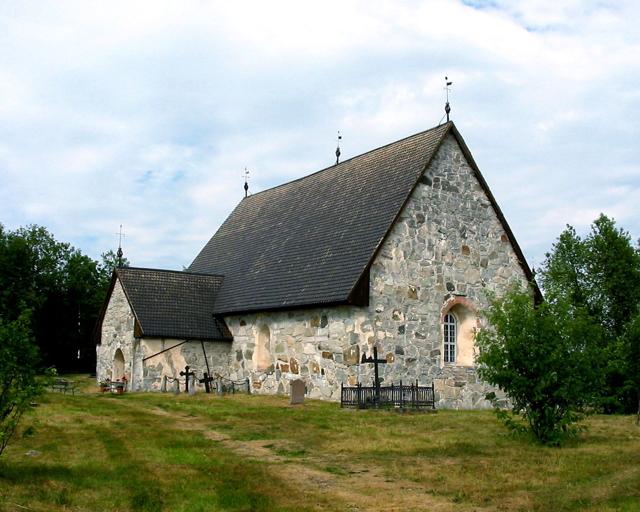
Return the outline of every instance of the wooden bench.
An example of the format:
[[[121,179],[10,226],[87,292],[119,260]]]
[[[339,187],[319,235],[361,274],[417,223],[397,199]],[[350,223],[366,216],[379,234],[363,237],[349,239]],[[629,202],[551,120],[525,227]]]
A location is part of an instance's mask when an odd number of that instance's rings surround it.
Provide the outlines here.
[[[113,393],[119,394],[123,394],[125,390],[125,382],[117,381],[112,381],[110,384],[110,391]]]
[[[66,379],[55,379],[51,386],[51,390],[60,392],[64,394],[70,392],[75,396],[75,391],[77,387],[77,384],[73,382]]]
[[[120,381],[113,381],[107,380],[99,383],[101,393],[109,392],[119,394],[123,394],[126,388],[126,382]]]

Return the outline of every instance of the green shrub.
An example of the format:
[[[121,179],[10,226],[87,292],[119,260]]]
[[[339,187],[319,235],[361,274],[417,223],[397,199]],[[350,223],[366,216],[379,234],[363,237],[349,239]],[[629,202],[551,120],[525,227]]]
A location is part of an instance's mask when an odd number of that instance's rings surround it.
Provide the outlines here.
[[[578,431],[576,423],[581,417],[585,407],[594,402],[601,385],[601,366],[598,360],[595,341],[600,337],[600,328],[580,309],[563,302],[535,304],[530,294],[520,290],[512,290],[503,299],[494,299],[486,316],[490,326],[477,334],[476,341],[479,351],[477,360],[481,378],[505,391],[512,403],[512,414],[499,411],[499,416],[512,429],[528,429],[541,443],[555,445]]]
[[[15,432],[21,417],[34,397],[42,391],[42,384],[37,378],[38,351],[32,341],[29,326],[28,315],[24,312],[18,319],[12,322],[5,322],[0,317],[0,456],[4,450]]]

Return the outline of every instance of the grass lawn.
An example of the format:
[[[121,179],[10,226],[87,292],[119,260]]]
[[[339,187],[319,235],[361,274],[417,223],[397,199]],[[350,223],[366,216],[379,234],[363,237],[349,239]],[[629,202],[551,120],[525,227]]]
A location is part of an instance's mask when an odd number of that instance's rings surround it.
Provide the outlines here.
[[[611,511],[640,511],[640,431],[631,416],[593,417],[587,421],[588,431],[578,440],[560,449],[540,447],[525,439],[510,437],[489,411],[439,411],[434,414],[400,414],[389,411],[342,411],[337,404],[312,401],[292,408],[285,397],[148,394],[100,395],[86,378],[77,377],[84,382],[85,391],[74,396],[48,392],[22,421],[22,430],[0,458],[0,510],[73,511],[229,511],[396,510],[468,511],[472,510]]]

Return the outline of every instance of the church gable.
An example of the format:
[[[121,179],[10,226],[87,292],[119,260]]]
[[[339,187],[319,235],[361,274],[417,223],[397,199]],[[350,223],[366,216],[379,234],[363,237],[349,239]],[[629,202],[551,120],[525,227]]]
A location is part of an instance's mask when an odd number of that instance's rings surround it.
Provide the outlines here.
[[[98,344],[104,341],[104,324],[115,311],[121,312],[125,306],[134,322],[131,328],[136,337],[167,338],[177,338],[197,340],[210,340],[229,341],[232,337],[222,318],[213,315],[213,303],[223,281],[222,276],[164,270],[129,267],[115,269],[102,312],[97,324]]]
[[[487,291],[498,292],[512,280],[531,281],[531,273],[509,229],[474,163],[469,161],[457,135],[450,133],[444,139],[431,163],[419,181],[372,264],[371,277],[372,286],[383,267],[387,276],[397,273],[398,265],[404,265],[403,275],[415,280],[416,295],[427,293],[439,293],[443,296],[473,294],[475,299],[480,299]],[[510,267],[508,275],[500,270]],[[417,289],[418,281],[424,290]]]
[[[501,294],[512,284],[525,284],[529,281],[528,268],[520,258],[497,212],[484,184],[468,159],[455,133],[450,133],[443,141],[423,178],[419,181],[371,266],[371,292],[372,338],[389,362],[384,369],[386,381],[419,380],[427,384],[434,381],[441,406],[483,407],[490,405],[483,399],[489,387],[476,378],[474,332],[480,325],[480,312],[488,306],[488,292]]]

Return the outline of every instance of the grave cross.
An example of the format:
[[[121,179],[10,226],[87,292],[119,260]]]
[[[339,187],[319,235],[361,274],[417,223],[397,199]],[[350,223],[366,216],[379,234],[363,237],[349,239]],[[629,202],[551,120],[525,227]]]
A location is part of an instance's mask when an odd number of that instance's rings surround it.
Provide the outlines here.
[[[204,341],[201,340],[201,345],[206,366],[207,370],[204,374],[204,378],[198,382],[204,383],[205,387],[206,393],[210,393],[211,391],[210,383],[214,380],[210,375],[210,371],[209,364],[205,348]]]
[[[210,393],[211,391],[211,382],[212,382],[217,379],[214,379],[216,378],[209,376],[208,372],[204,372],[204,376],[203,379],[199,379],[198,381],[202,384],[204,384],[206,393]]]
[[[386,364],[388,360],[384,359],[378,359],[377,347],[375,345],[373,348],[373,356],[366,357],[363,353],[361,360],[361,364],[368,363],[374,363],[375,386],[376,392],[376,399],[379,400],[380,396],[380,386],[379,379],[378,364]]]
[[[185,370],[180,372],[180,376],[184,376],[185,378],[185,391],[188,392],[189,390],[189,381],[192,376],[195,377],[195,372],[191,372],[188,364],[186,367],[185,365]]]

